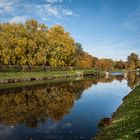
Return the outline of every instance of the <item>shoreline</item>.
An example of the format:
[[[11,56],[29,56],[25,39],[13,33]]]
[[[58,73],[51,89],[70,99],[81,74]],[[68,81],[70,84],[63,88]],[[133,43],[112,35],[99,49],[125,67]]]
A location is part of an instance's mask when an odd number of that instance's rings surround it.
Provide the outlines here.
[[[139,139],[139,131],[140,133],[139,126],[139,119],[140,109],[139,111],[140,101],[139,95],[140,91],[140,85],[136,87],[128,94],[128,95],[123,98],[123,102],[113,114],[111,119],[110,117],[111,123],[108,125],[103,127],[100,132],[96,135],[96,137],[91,140],[110,140],[108,139],[114,140],[119,139],[117,140],[125,139],[130,140],[135,139]]]
[[[70,70],[68,71],[59,71],[43,72],[8,72],[0,73],[0,84],[9,83],[14,83],[30,81],[34,81],[49,80],[64,78],[68,78],[73,77],[78,78],[76,77],[92,76],[103,76],[104,74],[104,72],[92,70]]]

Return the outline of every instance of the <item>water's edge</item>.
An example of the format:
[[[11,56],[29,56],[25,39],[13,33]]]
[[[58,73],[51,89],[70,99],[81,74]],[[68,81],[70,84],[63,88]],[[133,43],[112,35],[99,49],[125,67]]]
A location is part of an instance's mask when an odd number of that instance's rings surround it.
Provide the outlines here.
[[[140,109],[139,110],[140,102],[140,95],[139,97],[140,89],[140,85],[138,86],[136,86],[134,90],[129,93],[128,95],[123,98],[123,102],[118,108],[115,113],[113,113],[111,121],[111,123],[103,128],[102,129],[100,133],[98,134],[97,135],[93,140],[107,140],[112,139],[110,140],[123,139],[131,140],[134,139],[139,139],[140,129],[140,123],[139,119]]]

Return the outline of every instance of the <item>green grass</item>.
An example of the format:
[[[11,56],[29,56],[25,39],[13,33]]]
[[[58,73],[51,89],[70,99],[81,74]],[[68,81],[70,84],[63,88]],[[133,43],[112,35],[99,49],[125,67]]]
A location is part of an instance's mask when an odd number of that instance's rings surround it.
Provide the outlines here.
[[[107,126],[101,130],[101,131],[94,140],[139,140],[140,138],[140,86],[139,86],[135,88],[129,95],[125,97],[123,103],[113,115],[112,122],[109,126]]]
[[[44,77],[57,76],[61,76],[65,73],[59,72],[7,72],[5,73],[0,73],[0,79],[15,79],[30,78],[36,78],[36,77],[40,78]],[[71,71],[70,73],[72,73]]]
[[[12,83],[0,84],[0,90],[3,89],[19,88],[21,87],[28,86],[32,86],[41,85],[46,84],[44,85],[49,84],[64,82],[68,82],[79,81],[89,80],[96,81],[98,80],[98,77],[92,77],[86,76],[83,78],[77,78],[73,77],[63,78],[58,78],[51,80],[52,79],[48,80],[50,79],[46,80],[32,81],[20,82],[16,83]]]
[[[44,72],[10,72],[0,73],[0,80],[16,79],[20,79],[33,78],[53,78],[51,77],[57,78],[66,77],[77,76],[79,72],[80,73],[87,74],[91,74],[97,71],[93,70],[70,70],[68,71],[60,71]]]

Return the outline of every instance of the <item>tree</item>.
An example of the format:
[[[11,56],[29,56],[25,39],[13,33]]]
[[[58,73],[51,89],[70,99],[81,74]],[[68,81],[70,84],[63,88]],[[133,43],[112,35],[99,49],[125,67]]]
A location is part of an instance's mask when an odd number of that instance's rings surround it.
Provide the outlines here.
[[[117,61],[116,60],[114,68],[117,69],[125,69],[125,62],[124,62],[121,60]]]
[[[92,68],[93,66],[93,61],[94,61],[92,56],[85,52],[83,52],[82,51],[81,56],[78,62],[77,63],[78,66],[84,68]]]
[[[53,26],[52,28],[48,29],[48,28],[45,24],[41,24],[39,23],[35,20],[32,19],[25,22],[27,23],[24,24],[8,23],[0,24],[0,55],[0,64],[7,65],[46,65],[54,67],[65,66],[70,66],[75,64],[76,60],[76,46],[74,40],[67,31],[66,33],[64,29],[62,26]]]
[[[135,69],[139,67],[139,56],[137,54],[133,53],[132,53],[128,56],[127,61],[127,68],[130,69]]]
[[[56,25],[56,26],[51,27],[48,31],[47,37],[49,48],[48,52],[47,53],[47,62],[50,66],[54,67],[63,66],[69,66],[73,65],[76,52],[76,49],[74,40],[70,35],[68,32],[65,32],[63,27],[61,26]]]
[[[1,24],[0,27],[0,39],[1,37],[0,44],[0,50],[1,48],[0,55],[0,63],[6,65],[41,65],[46,64],[46,55],[48,48],[47,41],[46,36],[47,38],[47,26],[43,25],[45,24],[40,24],[35,20],[29,20],[24,24],[15,24],[17,23],[9,24],[11,23]]]
[[[113,60],[109,59],[104,59],[106,58],[102,59],[99,59],[96,63],[95,69],[96,67],[96,69],[105,70],[112,70],[114,68],[114,64]]]

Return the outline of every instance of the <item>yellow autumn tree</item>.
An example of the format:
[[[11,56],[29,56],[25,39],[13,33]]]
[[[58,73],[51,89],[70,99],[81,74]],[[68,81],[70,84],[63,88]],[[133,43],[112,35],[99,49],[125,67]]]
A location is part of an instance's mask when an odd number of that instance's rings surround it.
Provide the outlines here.
[[[70,66],[74,63],[74,59],[76,51],[76,49],[75,45],[74,40],[70,35],[68,32],[65,32],[63,27],[61,26],[55,25],[57,26],[54,26],[48,30],[47,38],[48,40],[49,50],[47,54],[47,61],[49,65],[54,67],[61,66]]]
[[[41,24],[37,22],[38,21],[31,19],[33,20],[27,20],[25,24],[9,23],[0,24],[0,64],[5,65],[46,65],[54,67],[65,66],[71,66],[75,64],[76,58],[75,60],[76,54],[76,48],[74,40],[67,31],[66,33],[64,29],[64,27],[55,25],[49,29],[45,24]]]

